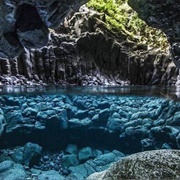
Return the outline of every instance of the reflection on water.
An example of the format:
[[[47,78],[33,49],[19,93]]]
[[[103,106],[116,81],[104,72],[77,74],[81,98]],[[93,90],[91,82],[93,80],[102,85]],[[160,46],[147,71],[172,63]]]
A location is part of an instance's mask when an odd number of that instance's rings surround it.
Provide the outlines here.
[[[90,94],[97,95],[105,94],[118,95],[124,95],[151,96],[164,97],[169,99],[180,100],[180,87],[170,86],[119,86],[101,86],[81,87],[76,86],[74,87],[67,87],[47,86],[0,86],[0,93],[1,95],[6,94],[10,94],[14,95],[19,94],[35,94],[33,95],[40,94],[82,94],[88,95],[86,94],[92,95]]]

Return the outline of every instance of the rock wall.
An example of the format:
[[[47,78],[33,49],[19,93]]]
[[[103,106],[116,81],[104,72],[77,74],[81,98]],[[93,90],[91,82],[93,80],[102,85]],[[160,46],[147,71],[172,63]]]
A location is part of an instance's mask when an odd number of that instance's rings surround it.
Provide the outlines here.
[[[126,84],[153,85],[163,84],[170,85],[175,84],[178,74],[178,70],[172,62],[170,57],[166,54],[150,50],[144,45],[126,41],[124,37],[118,37],[106,28],[102,19],[102,15],[95,12],[84,7],[81,7],[80,11],[68,17],[60,27],[55,32],[51,32],[50,41],[48,45],[40,49],[33,49],[29,50],[25,49],[23,53],[18,58],[12,59],[1,59],[0,64],[0,79],[2,84],[43,84],[76,85],[122,85]]]
[[[167,36],[169,42],[171,46],[170,50],[173,58],[173,60],[177,67],[180,68],[180,42],[179,44],[180,38],[180,25],[179,12],[180,8],[179,1],[177,0],[167,0],[163,1],[163,4],[161,1],[149,0],[145,1],[141,0],[128,0],[129,5],[135,10],[138,12],[140,18],[144,20],[148,25],[162,30]]]
[[[77,10],[82,4],[87,1],[82,0],[72,1],[74,0],[69,0],[65,2],[64,0],[50,0],[42,1],[36,0],[38,1],[32,0],[4,0],[0,2],[0,21],[1,25],[0,30],[0,57],[5,58],[10,58],[17,57],[23,50],[23,48],[38,48],[42,47],[48,43],[49,29],[47,28],[57,28],[67,14],[73,10]]]

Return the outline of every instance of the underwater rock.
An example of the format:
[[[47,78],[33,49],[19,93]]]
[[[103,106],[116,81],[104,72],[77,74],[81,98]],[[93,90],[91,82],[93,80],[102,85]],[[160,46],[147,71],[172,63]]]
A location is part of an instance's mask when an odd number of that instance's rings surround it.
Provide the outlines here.
[[[1,114],[0,117],[0,137],[4,131],[4,130],[6,123],[4,116]]]
[[[93,174],[88,177],[87,180],[92,180],[96,179],[101,180],[110,179],[112,178],[117,180],[120,179],[172,179],[176,179],[180,178],[180,151],[178,150],[158,150],[154,151],[150,151],[142,152],[128,156],[123,158],[119,161],[115,163],[108,169],[102,172]]]
[[[176,142],[179,149],[180,148],[180,132],[176,138]]]
[[[16,163],[20,163],[20,164],[28,166],[32,166],[37,163],[40,158],[40,156],[42,149],[39,145],[35,144],[28,142],[30,143],[28,143],[23,147],[17,148],[13,154],[12,153],[11,157]]]
[[[109,148],[119,149],[126,152],[131,153],[137,152],[143,149],[161,149],[164,144],[168,144],[171,148],[178,148],[176,140],[178,135],[179,129],[178,123],[179,121],[179,116],[177,112],[179,112],[179,103],[174,101],[168,101],[160,98],[152,97],[129,97],[113,96],[65,95],[38,95],[40,96],[29,97],[19,96],[8,99],[8,97],[1,99],[3,104],[1,113],[6,119],[6,127],[2,136],[2,146],[8,147],[13,145],[16,146],[24,144],[28,142],[34,142],[47,149],[54,148],[67,147],[69,141],[79,147],[80,143],[85,147],[89,146],[88,143],[94,144],[96,149],[99,146],[103,146]],[[68,147],[68,154],[78,154],[78,150],[74,147]],[[102,102],[107,103],[104,107],[107,107],[107,104],[111,108],[100,109],[99,106]],[[13,106],[8,102],[12,102],[16,106]],[[74,113],[70,112],[71,106]],[[78,112],[80,113],[79,118],[77,117]],[[176,111],[172,110],[173,105]],[[84,118],[86,114],[88,117]],[[86,110],[83,109],[87,106]],[[91,101],[91,107],[89,105]]]
[[[102,154],[98,156],[94,159],[87,160],[86,162],[81,164],[77,166],[75,166],[69,167],[70,174],[67,177],[68,180],[70,180],[71,177],[75,177],[75,180],[78,176],[81,179],[85,179],[91,174],[95,172],[99,172],[108,168],[109,168],[112,163],[117,161],[124,156],[124,154],[118,151],[114,150],[114,151],[108,153]],[[77,180],[79,180],[78,178]]]
[[[68,144],[65,151],[66,153],[73,154],[77,155],[78,153],[78,149],[77,145],[73,144]]]
[[[36,109],[29,107],[25,109],[24,109],[22,113],[23,116],[26,117],[33,118],[31,117],[36,117],[38,111]]]
[[[16,164],[12,161],[6,160],[8,161],[4,161],[0,163],[0,179],[7,180],[22,180],[26,179],[26,175],[25,170],[23,166],[19,164]]]
[[[47,179],[52,180],[65,180],[65,178],[60,174],[56,171],[54,170],[50,170],[48,171],[41,171],[41,172],[37,177],[38,180],[43,180]]]
[[[80,162],[81,163],[86,161],[92,158],[93,158],[93,153],[92,148],[88,147],[81,149],[78,154],[78,158]]]
[[[84,180],[84,176],[82,174],[76,173],[72,173],[68,175],[65,179],[66,180],[73,180],[71,179],[76,180]]]
[[[64,155],[62,158],[62,167],[64,168],[68,168],[72,166],[76,166],[79,165],[79,162],[77,158],[77,155],[71,154],[69,155]]]

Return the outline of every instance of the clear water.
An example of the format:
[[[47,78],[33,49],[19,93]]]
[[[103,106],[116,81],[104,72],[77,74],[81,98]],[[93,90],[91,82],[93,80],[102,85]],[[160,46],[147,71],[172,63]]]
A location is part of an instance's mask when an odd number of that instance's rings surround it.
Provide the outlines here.
[[[137,86],[115,87],[66,87],[62,88],[56,87],[39,87],[1,86],[0,91],[0,163],[6,159],[14,157],[16,162],[23,164],[19,159],[24,152],[19,148],[30,142],[40,145],[43,149],[40,157],[30,161],[29,167],[26,171],[26,177],[32,179],[39,175],[34,176],[39,168],[41,171],[54,170],[71,180],[75,180],[71,173],[79,174],[77,178],[79,180],[80,174],[84,179],[89,175],[106,169],[114,162],[129,154],[148,150],[161,149],[180,149],[180,105],[179,90],[175,87]],[[76,161],[70,160],[69,155],[69,150],[73,151],[72,144],[77,147],[77,151],[74,157]],[[83,167],[88,165],[89,169],[88,174]],[[85,155],[80,154],[81,151],[86,151]],[[80,156],[86,159],[81,161]],[[91,153],[90,157],[87,153]]]
[[[34,87],[2,86],[0,91],[1,95],[0,99],[1,113],[6,119],[6,130],[1,137],[1,147],[7,147],[25,144],[27,142],[32,142],[37,143],[46,149],[52,150],[65,148],[67,144],[74,143],[81,147],[90,146],[102,149],[108,149],[110,150],[117,149],[125,153],[132,153],[146,150],[168,148],[176,149],[180,148],[179,136],[180,128],[180,106],[177,89],[173,87],[125,86],[127,87],[66,87],[62,88],[54,87]]]

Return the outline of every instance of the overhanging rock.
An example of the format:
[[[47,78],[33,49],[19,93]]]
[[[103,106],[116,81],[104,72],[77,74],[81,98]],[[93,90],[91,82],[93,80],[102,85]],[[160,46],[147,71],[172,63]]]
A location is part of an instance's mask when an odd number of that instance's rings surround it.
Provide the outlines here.
[[[165,1],[157,0],[128,0],[128,4],[136,11],[141,19],[145,21],[148,25],[162,30],[166,35],[171,46],[170,49],[171,55],[172,53],[173,60],[177,67],[180,68],[180,18],[179,14],[180,10],[180,5],[179,0],[163,0]]]
[[[19,55],[22,51],[24,47],[29,49],[30,48],[39,48],[45,46],[48,42],[49,32],[48,28],[56,29],[63,20],[66,15],[73,10],[77,10],[82,4],[86,2],[86,0],[42,0],[4,0],[0,2],[0,25],[1,23],[0,32],[0,57],[5,58],[13,58]]]

